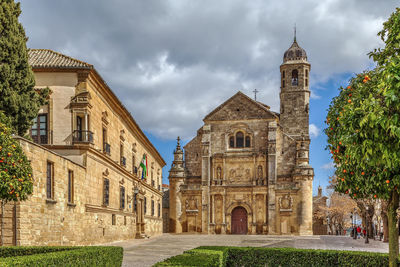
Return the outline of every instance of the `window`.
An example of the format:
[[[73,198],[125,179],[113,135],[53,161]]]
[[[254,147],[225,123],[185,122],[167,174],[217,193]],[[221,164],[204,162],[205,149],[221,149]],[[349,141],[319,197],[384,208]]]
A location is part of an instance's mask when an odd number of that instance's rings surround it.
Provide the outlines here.
[[[109,179],[105,178],[104,177],[103,186],[103,205],[108,206],[109,204]]]
[[[244,144],[244,137],[243,132],[241,132],[239,131],[236,135],[236,147],[239,148],[243,148]]]
[[[46,187],[47,199],[53,199],[54,197],[54,165],[53,163],[48,161],[47,164],[47,174]]]
[[[246,136],[245,143],[245,147],[250,147],[251,146],[250,143],[250,136]]]
[[[122,142],[120,145],[120,164],[125,167],[126,165],[126,158],[124,156],[124,146]]]
[[[103,152],[104,152],[108,155],[110,155],[110,144],[107,143],[107,129],[105,128],[104,127],[102,132],[103,136]]]
[[[305,73],[306,78],[308,78],[308,68],[307,70],[306,68]]]
[[[38,117],[33,120],[33,124],[31,128],[31,135],[32,139],[35,143],[42,144],[49,144],[48,127],[47,120],[48,122],[47,115],[48,114],[40,114]]]
[[[285,80],[283,80],[282,83],[282,87],[285,88]]]
[[[232,149],[233,148],[235,144],[234,143],[234,138],[232,135],[229,139],[229,145]]]
[[[298,70],[296,69],[292,71],[292,86],[297,86],[298,84]]]
[[[135,155],[133,155],[132,158],[132,172],[135,174],[137,174],[137,169],[135,159]]]
[[[147,199],[148,198],[144,197],[144,214],[147,214]]]
[[[158,203],[158,217],[162,216],[161,215],[161,212],[160,214],[161,210],[161,205],[162,204]]]
[[[282,71],[282,80],[281,78],[282,82],[282,88],[286,87],[285,86],[285,71]]]
[[[114,214],[112,214],[112,225],[116,225],[116,215]]]
[[[285,71],[283,71],[282,73],[282,77],[284,80],[285,76]]]
[[[125,209],[125,189],[122,185],[120,188],[120,209]]]
[[[306,77],[305,82],[305,86],[308,86],[308,79]]]
[[[134,207],[133,207],[135,212],[137,212],[137,195],[135,192],[134,197]]]
[[[74,203],[74,178],[73,171],[69,170],[68,173],[68,202],[70,203]]]
[[[154,216],[155,213],[154,208],[154,200],[151,200],[151,216]]]

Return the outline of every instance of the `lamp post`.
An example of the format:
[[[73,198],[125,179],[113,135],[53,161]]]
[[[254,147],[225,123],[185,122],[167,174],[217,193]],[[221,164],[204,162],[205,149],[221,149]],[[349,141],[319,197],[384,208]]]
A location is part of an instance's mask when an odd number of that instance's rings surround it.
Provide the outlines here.
[[[369,243],[368,236],[368,212],[369,208],[367,205],[366,210],[366,232],[365,243]]]
[[[351,238],[354,234],[354,230],[353,217],[353,212],[351,212],[351,216],[350,214],[352,228],[351,233]]]
[[[353,239],[357,239],[357,235],[358,235],[356,227],[356,210],[355,208],[353,213],[354,215],[354,232]]]

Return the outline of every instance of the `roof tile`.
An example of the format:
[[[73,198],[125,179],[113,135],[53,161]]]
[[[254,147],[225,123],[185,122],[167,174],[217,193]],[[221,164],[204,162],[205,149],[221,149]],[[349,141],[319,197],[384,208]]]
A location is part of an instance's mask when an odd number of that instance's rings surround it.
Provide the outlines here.
[[[69,68],[78,69],[93,69],[93,65],[87,63],[70,57],[54,51],[47,49],[29,49],[28,51],[29,59],[29,63],[32,68],[52,68],[71,69]]]

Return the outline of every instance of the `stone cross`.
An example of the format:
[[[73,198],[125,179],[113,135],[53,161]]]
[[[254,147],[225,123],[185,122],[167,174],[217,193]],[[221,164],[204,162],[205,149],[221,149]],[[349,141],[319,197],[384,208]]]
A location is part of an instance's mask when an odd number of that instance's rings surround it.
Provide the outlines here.
[[[256,102],[256,96],[259,91],[256,89],[252,92],[254,92],[254,99]]]

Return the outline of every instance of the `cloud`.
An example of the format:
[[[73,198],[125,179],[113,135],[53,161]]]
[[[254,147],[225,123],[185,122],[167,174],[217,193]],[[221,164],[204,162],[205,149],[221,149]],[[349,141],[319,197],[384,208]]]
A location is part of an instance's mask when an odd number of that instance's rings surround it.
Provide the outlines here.
[[[331,163],[327,163],[321,166],[321,169],[328,170],[332,170],[334,169],[334,165],[333,162],[329,162]]]
[[[321,131],[315,124],[310,124],[309,126],[309,130],[310,136],[311,138],[315,138],[319,136]]]
[[[373,0],[339,0],[329,1],[307,0],[300,3],[296,0],[280,1],[256,0],[252,1],[220,0],[217,6],[213,0],[195,1],[173,0],[157,1],[97,0],[95,5],[90,1],[80,1],[78,5],[72,5],[69,0],[50,1],[46,0],[21,0],[22,13],[21,20],[29,37],[28,46],[34,48],[49,48],[93,64],[117,95],[127,107],[142,128],[159,137],[171,139],[179,135],[187,139],[194,135],[208,113],[239,90],[250,95],[256,87],[260,92],[257,99],[271,106],[274,111],[279,111],[279,67],[285,50],[291,45],[293,38],[293,24],[297,23],[297,41],[306,51],[312,67],[310,81],[313,99],[321,96],[319,84],[342,72],[359,72],[371,66],[371,62],[366,55],[369,50],[382,45],[376,35],[385,20],[394,9],[397,3],[386,0],[378,5]]]

